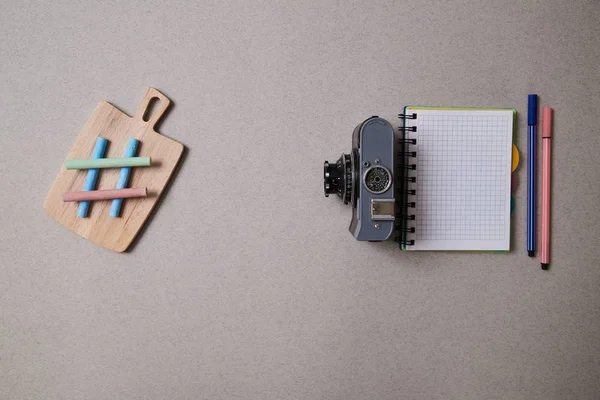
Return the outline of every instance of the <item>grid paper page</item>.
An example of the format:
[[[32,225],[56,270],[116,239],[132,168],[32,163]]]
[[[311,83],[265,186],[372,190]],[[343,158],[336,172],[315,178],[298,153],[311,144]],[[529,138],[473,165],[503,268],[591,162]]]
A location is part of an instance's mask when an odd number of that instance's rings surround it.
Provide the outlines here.
[[[417,126],[417,134],[412,134],[417,140],[416,222],[415,245],[407,248],[411,250],[510,250],[510,199],[513,117],[513,110],[438,110],[408,109],[408,113],[417,111],[418,119],[407,121],[409,126]]]

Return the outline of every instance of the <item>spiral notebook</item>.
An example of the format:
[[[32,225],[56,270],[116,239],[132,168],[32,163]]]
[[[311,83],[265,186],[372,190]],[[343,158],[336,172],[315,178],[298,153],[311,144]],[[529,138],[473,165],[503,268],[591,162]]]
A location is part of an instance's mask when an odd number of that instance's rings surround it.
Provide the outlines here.
[[[513,130],[516,111],[512,109],[475,109],[420,107],[404,107],[401,146],[401,185],[402,235],[398,240],[403,250],[510,251],[511,180],[511,167]]]

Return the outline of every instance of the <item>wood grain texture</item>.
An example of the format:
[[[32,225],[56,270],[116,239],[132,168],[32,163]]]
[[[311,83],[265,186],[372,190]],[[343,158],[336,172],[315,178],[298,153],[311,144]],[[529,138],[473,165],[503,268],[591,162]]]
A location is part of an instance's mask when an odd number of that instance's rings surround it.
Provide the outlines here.
[[[132,168],[129,187],[147,187],[148,195],[144,198],[128,199],[123,202],[120,219],[109,217],[110,201],[96,201],[91,203],[88,218],[77,218],[77,203],[64,203],[62,197],[64,192],[82,191],[87,171],[83,170],[67,170],[63,164],[48,194],[43,207],[47,214],[67,228],[81,236],[97,244],[113,251],[122,252],[126,250],[141,228],[160,197],[183,153],[183,145],[156,132],[154,126],[167,110],[171,102],[168,98],[154,88],[149,87],[134,117],[130,117],[106,101],[101,102],[95,109],[69,152],[67,159],[90,159],[97,136],[110,140],[104,157],[108,158],[121,157],[127,141],[132,137],[140,141],[138,156],[152,158],[152,166],[144,168]],[[120,170],[116,168],[101,170],[97,185],[98,190],[115,189]],[[152,113],[147,112],[153,101],[157,101]]]

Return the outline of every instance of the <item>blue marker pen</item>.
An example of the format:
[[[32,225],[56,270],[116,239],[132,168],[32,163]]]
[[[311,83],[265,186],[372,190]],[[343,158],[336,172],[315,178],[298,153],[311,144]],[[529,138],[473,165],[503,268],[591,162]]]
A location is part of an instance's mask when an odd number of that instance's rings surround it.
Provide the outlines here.
[[[527,170],[528,174],[527,221],[527,252],[530,257],[535,257],[536,235],[536,134],[538,99],[536,94],[529,94],[528,99],[528,166]]]

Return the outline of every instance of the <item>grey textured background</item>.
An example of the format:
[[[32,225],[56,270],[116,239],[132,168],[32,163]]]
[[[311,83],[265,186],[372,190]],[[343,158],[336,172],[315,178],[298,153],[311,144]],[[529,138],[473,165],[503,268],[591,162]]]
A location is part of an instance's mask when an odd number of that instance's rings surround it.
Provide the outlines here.
[[[596,1],[451,1],[443,2],[239,1],[163,2],[134,0],[120,3],[3,1],[0,9],[0,399],[591,399],[600,396],[600,231],[599,210],[600,3]],[[520,113],[516,143],[526,151],[526,94],[537,91],[542,103],[555,107],[552,271],[542,273],[537,260],[525,257],[526,168],[521,164],[513,223],[513,252],[506,254],[401,253],[393,243],[356,243],[347,231],[351,209],[322,195],[322,163],[349,149],[354,126],[373,114],[392,119],[404,104],[462,106],[515,107]],[[177,178],[137,245],[127,254],[110,253],[70,233],[42,212],[43,199],[74,139],[98,102],[106,99],[132,115],[148,86],[157,87],[177,103],[162,125],[161,132],[184,143],[189,150]]]

